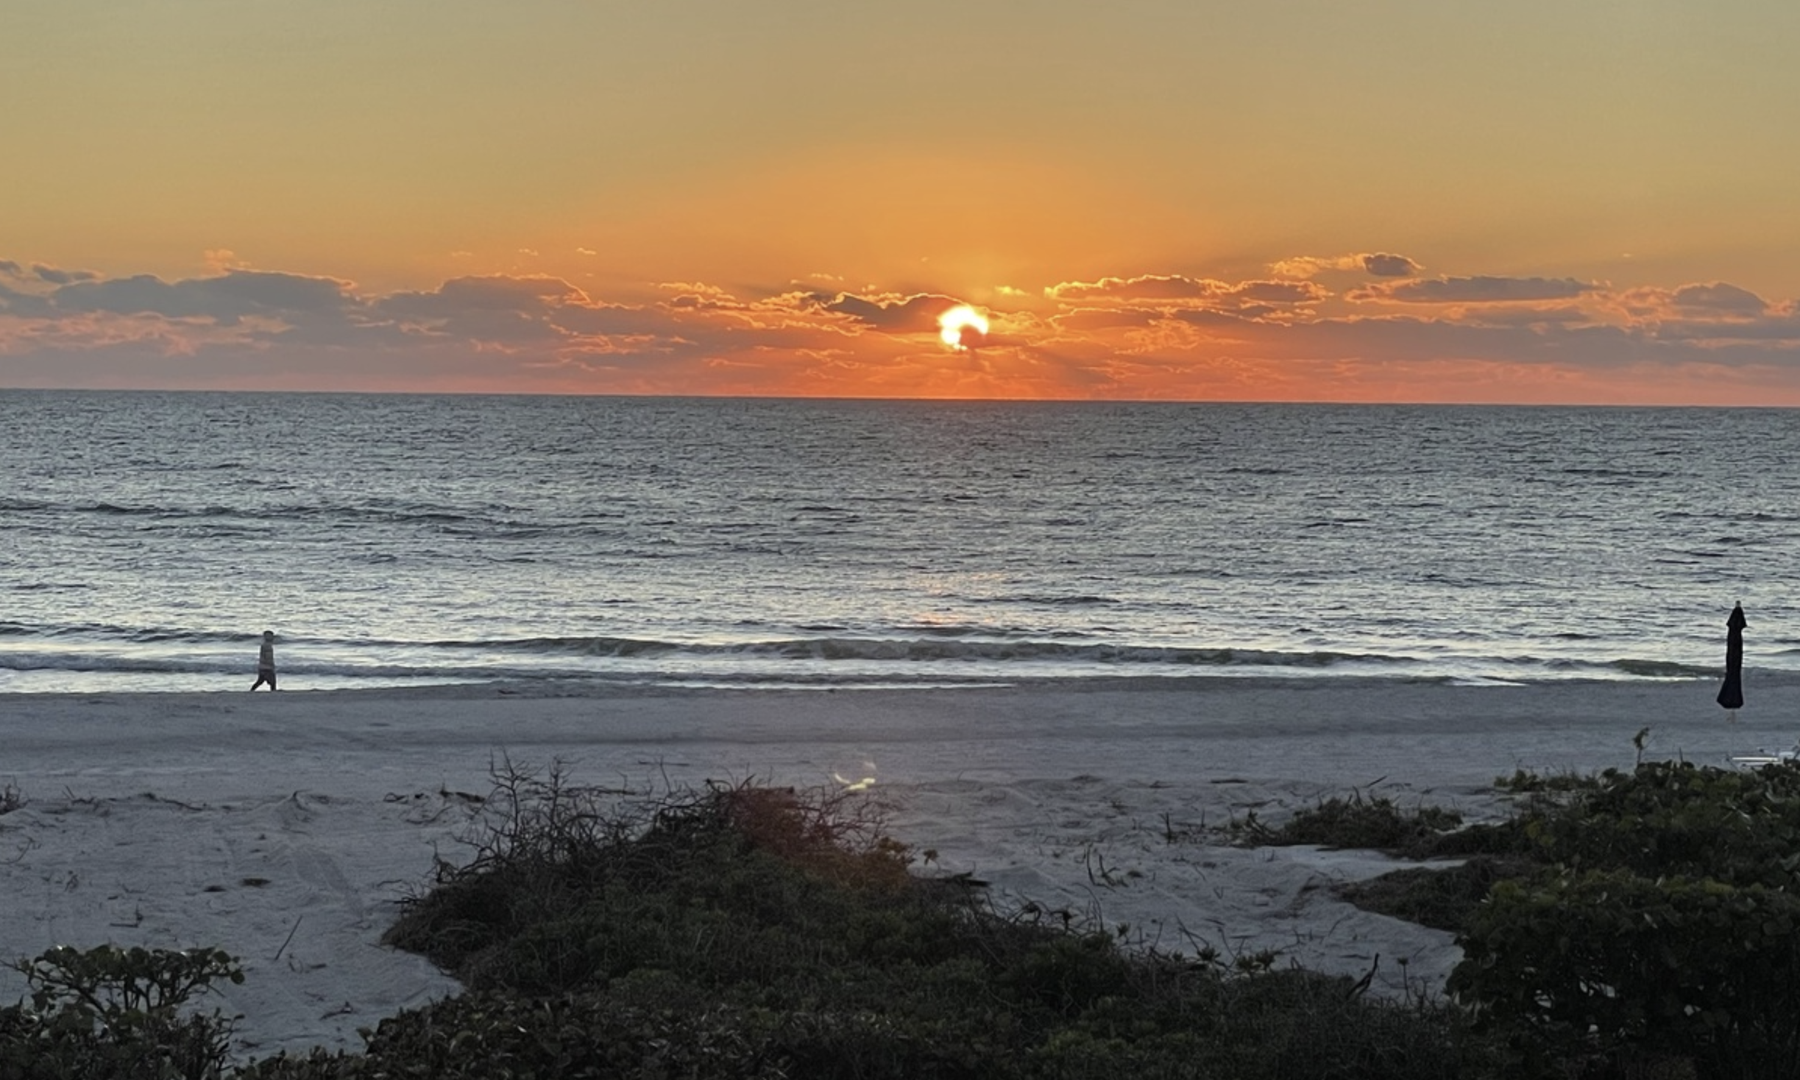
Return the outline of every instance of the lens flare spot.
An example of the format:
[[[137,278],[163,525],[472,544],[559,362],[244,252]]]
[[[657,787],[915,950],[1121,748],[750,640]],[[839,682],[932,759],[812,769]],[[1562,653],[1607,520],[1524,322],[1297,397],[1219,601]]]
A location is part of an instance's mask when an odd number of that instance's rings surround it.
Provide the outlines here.
[[[834,771],[832,778],[847,792],[858,792],[865,791],[873,787],[876,782],[876,778],[872,776],[866,776],[853,781]]]
[[[974,348],[984,340],[989,330],[989,321],[984,315],[969,305],[959,305],[948,310],[939,316],[940,336],[944,343],[954,350],[965,351]]]

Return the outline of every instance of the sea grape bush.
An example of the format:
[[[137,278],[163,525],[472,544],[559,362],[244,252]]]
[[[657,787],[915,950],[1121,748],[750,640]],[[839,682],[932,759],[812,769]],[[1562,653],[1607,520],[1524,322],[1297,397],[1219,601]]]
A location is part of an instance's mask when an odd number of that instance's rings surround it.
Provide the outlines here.
[[[1800,897],[1760,885],[1741,888],[1710,880],[1643,878],[1626,870],[1568,873],[1533,882],[1502,882],[1462,940],[1466,958],[1451,975],[1450,991],[1476,1003],[1490,1020],[1511,1025],[1521,1049],[1552,1048],[1565,1058],[1571,1045],[1587,1043],[1602,1057],[1628,1049],[1639,1055],[1689,1058],[1704,1076],[1794,1077],[1800,1069]]]
[[[1543,859],[1575,868],[1623,868],[1648,877],[1679,876],[1782,888],[1793,885],[1800,870],[1800,765],[1786,764],[1746,771],[1706,768],[1683,762],[1647,762],[1628,772],[1609,770],[1599,775],[1597,782],[1557,807],[1543,806],[1529,816],[1525,827]]]
[[[1488,1025],[1508,1032],[1516,1050],[1542,1069],[1544,1060],[1682,1060],[1698,1077],[1794,1077],[1800,1073],[1800,767],[1786,764],[1753,771],[1731,771],[1678,762],[1646,762],[1629,772],[1611,770],[1528,805],[1522,828],[1542,868],[1532,875],[1497,883],[1459,938],[1465,956],[1450,978],[1449,989]]]
[[[216,949],[171,950],[100,946],[85,951],[63,946],[11,965],[28,979],[29,999],[0,1010],[0,1077],[17,1080],[214,1080],[225,1075],[232,1023],[217,1012],[204,1015],[182,1012],[192,997],[220,979],[241,984],[244,976],[233,957]]]

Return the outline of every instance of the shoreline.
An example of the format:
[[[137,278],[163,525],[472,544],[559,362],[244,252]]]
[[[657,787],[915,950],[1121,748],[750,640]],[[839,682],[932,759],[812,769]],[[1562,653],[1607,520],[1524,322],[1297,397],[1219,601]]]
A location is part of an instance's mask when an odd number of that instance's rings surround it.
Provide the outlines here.
[[[1332,897],[1329,884],[1376,875],[1396,864],[1368,853],[1232,848],[1188,836],[1254,811],[1266,821],[1354,789],[1483,815],[1500,810],[1492,781],[1520,769],[1549,773],[1631,767],[1636,733],[1648,726],[1644,756],[1724,765],[1729,755],[1790,746],[1800,733],[1800,685],[1757,678],[1736,726],[1714,702],[1712,682],[1596,682],[1474,687],[1403,681],[1213,679],[1145,686],[1142,679],[1034,682],[1001,687],[825,691],[509,683],[322,691],[0,695],[0,780],[26,802],[0,818],[0,882],[15,915],[0,927],[0,959],[35,955],[51,945],[217,946],[243,958],[247,981],[202,1006],[242,1014],[239,1049],[250,1055],[360,1045],[355,1029],[459,988],[422,959],[379,946],[399,897],[427,885],[434,858],[459,859],[456,836],[469,826],[499,762],[539,769],[564,761],[573,783],[646,791],[713,780],[818,787],[863,783],[885,809],[888,834],[916,850],[937,852],[927,872],[968,873],[992,883],[997,901],[1035,899],[1175,949],[1204,940],[1227,954],[1273,947],[1302,966],[1360,976],[1375,966],[1379,991],[1438,984],[1457,958],[1451,936],[1360,911]],[[0,970],[0,1002],[11,1003],[23,986],[15,973]]]
[[[711,672],[706,668],[574,673],[465,672],[419,673],[409,676],[358,676],[313,670],[305,665],[281,671],[284,693],[457,694],[498,686],[530,696],[601,695],[616,692],[668,690],[783,692],[951,691],[1002,688],[1096,687],[1153,689],[1250,683],[1259,686],[1308,685],[1443,685],[1474,688],[1591,685],[1664,685],[1718,681],[1722,670],[1711,665],[1618,659],[1599,670],[1584,664],[1499,673],[1459,672],[1454,664],[1382,665],[1182,664],[1050,669],[1026,662],[989,665],[940,661],[902,662],[886,671],[851,671],[829,664],[755,672]],[[0,699],[132,695],[234,694],[245,690],[254,679],[254,667],[202,676],[159,671],[95,670],[68,686],[60,669],[0,668]],[[1800,682],[1800,667],[1746,667],[1744,676],[1756,685],[1779,686]]]

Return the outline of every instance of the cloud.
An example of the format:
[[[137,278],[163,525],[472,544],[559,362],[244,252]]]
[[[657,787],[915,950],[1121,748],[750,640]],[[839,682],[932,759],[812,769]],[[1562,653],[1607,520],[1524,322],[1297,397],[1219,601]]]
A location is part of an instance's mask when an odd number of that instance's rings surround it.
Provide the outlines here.
[[[1307,279],[1326,271],[1361,272],[1380,277],[1398,277],[1411,276],[1423,267],[1408,256],[1379,252],[1340,255],[1331,257],[1299,256],[1278,261],[1269,267],[1277,277]]]
[[[1346,298],[1353,301],[1384,301],[1427,304],[1508,303],[1565,300],[1598,290],[1600,286],[1568,278],[1473,276],[1469,277],[1444,277],[1375,284],[1351,291]]]
[[[1104,308],[1079,308],[1051,316],[1050,323],[1060,331],[1091,332],[1116,329],[1147,327],[1166,317],[1162,312],[1135,308],[1108,307]]]
[[[1318,302],[1330,296],[1330,292],[1312,282],[1246,281],[1230,288],[1225,294],[1234,298],[1268,304],[1302,304]]]
[[[1178,275],[1140,275],[1128,278],[1103,277],[1093,282],[1062,282],[1045,290],[1047,296],[1060,301],[1109,300],[1170,300],[1207,298],[1218,293],[1224,283]]]
[[[0,276],[5,276],[26,282],[60,285],[97,279],[99,275],[86,270],[66,270],[39,263],[32,264],[28,272],[19,262],[12,260],[0,260]]]
[[[1722,282],[1687,285],[1676,290],[1672,299],[1675,307],[1685,312],[1698,314],[1713,313],[1734,316],[1754,316],[1763,314],[1768,305],[1762,298],[1744,289]]]
[[[231,324],[247,316],[289,316],[340,312],[352,303],[349,282],[285,273],[231,270],[220,276],[167,283],[151,275],[102,280],[83,279],[57,288],[49,298],[57,310],[122,314],[154,314],[169,318],[203,318]]]
[[[460,277],[448,280],[430,292],[400,292],[381,299],[372,306],[377,318],[398,320],[414,330],[438,337],[494,345],[518,345],[551,343],[569,337],[571,332],[558,324],[556,316],[565,307],[579,308],[588,300],[583,292],[560,278],[542,276],[515,277],[502,275]]]
[[[556,325],[577,335],[593,335],[611,338],[619,336],[633,337],[645,341],[679,336],[687,330],[674,307],[650,307],[639,305],[588,302],[559,306],[551,316]]]
[[[1375,276],[1390,277],[1409,276],[1421,268],[1416,262],[1404,256],[1386,253],[1365,254],[1361,259],[1363,267],[1368,273]]]
[[[1277,261],[1269,265],[1270,272],[1281,278],[1307,279],[1329,270],[1352,271],[1361,268],[1360,256],[1319,257],[1311,256],[1297,256]]]
[[[1234,284],[1212,279],[1195,278],[1182,275],[1141,275],[1129,278],[1104,277],[1092,282],[1064,282],[1046,289],[1045,294],[1054,300],[1065,303],[1119,303],[1171,307],[1194,306],[1238,306],[1251,302],[1265,304],[1302,304],[1318,302],[1331,294],[1323,288],[1309,281],[1247,281]]]
[[[206,250],[202,254],[203,261],[209,271],[214,274],[219,274],[232,269],[244,269],[248,267],[247,263],[237,257],[235,252],[230,249],[219,248]]]
[[[1754,293],[1724,282],[1686,284],[1675,288],[1647,286],[1626,290],[1606,297],[1609,305],[1632,321],[1663,326],[1676,323],[1693,323],[1702,325],[1708,332],[1715,332],[1721,323],[1740,324],[1783,320],[1784,312]]]
[[[653,393],[1175,398],[1532,400],[1581,386],[1580,400],[1800,401],[1800,305],[1718,281],[1616,290],[1570,277],[1387,277],[1342,295],[1306,278],[1228,281],[1176,273],[1109,275],[1034,290],[1028,295],[990,293],[992,333],[976,353],[953,353],[936,340],[937,317],[960,302],[951,290],[828,290],[790,280],[758,290],[691,280],[605,297],[545,274],[457,276],[426,287],[377,295],[338,278],[233,268],[185,279],[59,272],[48,279],[32,265],[0,261],[0,370],[10,385],[133,385]]]
[[[410,333],[519,352],[545,348],[586,363],[603,356],[615,367],[629,356],[685,356],[712,350],[724,352],[747,348],[805,349],[827,346],[856,326],[898,332],[925,326],[935,331],[937,313],[956,302],[947,298],[924,296],[870,299],[843,294],[823,295],[800,291],[744,300],[715,285],[689,282],[666,283],[661,287],[676,294],[656,304],[625,304],[596,300],[559,277],[494,275],[451,279],[430,292],[400,292],[371,303],[372,316],[396,322]]]
[[[937,333],[938,318],[946,311],[964,302],[948,295],[925,293],[908,295],[880,294],[871,297],[845,292],[829,298],[817,297],[823,310],[848,317],[864,327],[891,334]]]
[[[52,317],[56,311],[45,297],[16,290],[0,283],[0,312],[20,317]]]
[[[1454,322],[1468,326],[1548,326],[1552,324],[1575,325],[1592,325],[1596,323],[1595,313],[1578,303],[1570,301],[1556,302],[1547,301],[1527,304],[1482,304],[1470,306],[1457,312]]]
[[[1751,291],[1723,282],[1686,284],[1675,288],[1638,287],[1607,298],[1609,307],[1654,340],[1703,343],[1716,348],[1740,345],[1771,349],[1800,344],[1800,302],[1770,303]]]
[[[451,315],[476,311],[541,311],[560,304],[586,300],[581,290],[559,278],[544,276],[517,277],[505,275],[459,277],[447,280],[431,292],[397,292],[378,305],[384,310],[414,314]]]
[[[59,269],[40,264],[33,264],[32,271],[40,281],[56,285],[95,280],[99,276],[91,272],[77,270],[73,271]]]

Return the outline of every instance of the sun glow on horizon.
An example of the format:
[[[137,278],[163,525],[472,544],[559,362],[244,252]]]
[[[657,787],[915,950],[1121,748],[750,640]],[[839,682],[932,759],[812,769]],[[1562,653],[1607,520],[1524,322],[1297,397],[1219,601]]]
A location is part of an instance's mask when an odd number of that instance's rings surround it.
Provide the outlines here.
[[[970,305],[959,305],[948,310],[939,316],[940,338],[955,351],[967,351],[986,337],[990,325],[988,319]],[[974,344],[970,342],[969,337],[975,338]]]

